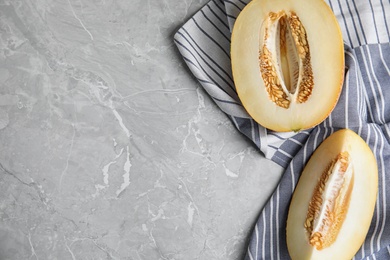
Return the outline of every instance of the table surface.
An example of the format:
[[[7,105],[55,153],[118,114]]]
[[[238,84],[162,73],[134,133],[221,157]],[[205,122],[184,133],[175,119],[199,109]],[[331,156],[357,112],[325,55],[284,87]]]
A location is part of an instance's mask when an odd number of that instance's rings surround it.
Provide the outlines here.
[[[242,259],[254,224],[259,213],[280,179],[282,168],[265,158],[233,125],[212,101],[190,73],[173,42],[173,35],[178,28],[205,4],[208,0],[133,0],[129,1],[99,0],[0,0],[0,219],[0,259]]]

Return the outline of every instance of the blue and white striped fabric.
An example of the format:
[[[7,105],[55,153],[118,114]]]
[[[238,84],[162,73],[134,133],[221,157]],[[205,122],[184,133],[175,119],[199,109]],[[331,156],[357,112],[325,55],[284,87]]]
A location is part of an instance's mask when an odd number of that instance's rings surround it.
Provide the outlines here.
[[[328,118],[321,124],[309,130],[298,133],[281,133],[270,131],[258,125],[246,112],[236,94],[230,66],[230,37],[235,18],[250,0],[212,0],[197,13],[175,34],[174,41],[188,66],[196,78],[219,107],[227,114],[239,131],[251,139],[266,157],[287,169],[274,193],[260,215],[253,231],[245,259],[289,259],[285,239],[285,230],[288,206],[301,172],[309,157],[323,140],[338,129],[348,128],[359,134],[370,146],[376,157],[379,169],[379,192],[373,219],[367,238],[354,259],[390,259],[390,109],[390,0],[330,0],[326,1],[335,13],[341,27],[345,44],[345,52],[346,70],[344,87],[337,106]]]

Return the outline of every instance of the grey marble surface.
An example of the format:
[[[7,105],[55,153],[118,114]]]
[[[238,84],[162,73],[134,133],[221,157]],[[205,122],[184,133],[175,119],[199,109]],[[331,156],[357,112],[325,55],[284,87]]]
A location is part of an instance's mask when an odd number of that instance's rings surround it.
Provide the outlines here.
[[[0,1],[0,259],[241,259],[256,218],[281,176],[283,169],[266,159],[237,131],[229,120],[209,98],[192,76],[179,55],[172,38],[175,31],[194,13],[205,4],[208,0],[16,0]]]

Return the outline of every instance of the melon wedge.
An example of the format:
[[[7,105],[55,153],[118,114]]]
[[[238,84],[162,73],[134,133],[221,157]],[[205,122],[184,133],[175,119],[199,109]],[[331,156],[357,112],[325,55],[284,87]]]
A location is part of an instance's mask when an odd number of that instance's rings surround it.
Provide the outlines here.
[[[376,160],[372,152],[363,139],[351,130],[344,129],[336,132],[329,137],[317,148],[304,168],[293,195],[289,210],[286,229],[288,251],[292,259],[302,260],[309,259],[351,259],[360,248],[367,234],[373,215],[378,189],[378,172]]]
[[[234,81],[237,92],[244,107],[254,120],[265,127],[277,131],[298,131],[310,128],[322,122],[334,108],[341,92],[344,78],[344,46],[339,25],[331,9],[323,0],[252,0],[240,13],[234,25],[231,40],[231,62]]]

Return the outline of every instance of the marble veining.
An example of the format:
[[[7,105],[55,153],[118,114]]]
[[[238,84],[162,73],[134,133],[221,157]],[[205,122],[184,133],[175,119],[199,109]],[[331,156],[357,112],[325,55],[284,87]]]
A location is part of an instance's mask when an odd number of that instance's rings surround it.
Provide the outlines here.
[[[282,173],[280,167],[265,159],[259,151],[237,131],[229,120],[210,99],[190,73],[179,55],[172,38],[175,31],[200,8],[205,4],[208,0],[147,0],[0,0],[0,259],[237,259],[242,258],[253,225],[262,207],[272,192]]]

